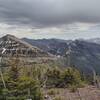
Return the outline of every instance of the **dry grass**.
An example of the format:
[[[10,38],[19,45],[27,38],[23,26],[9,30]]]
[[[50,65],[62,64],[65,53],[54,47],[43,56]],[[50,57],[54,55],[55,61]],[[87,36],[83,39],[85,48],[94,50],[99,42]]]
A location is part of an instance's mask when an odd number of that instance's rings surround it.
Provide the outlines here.
[[[52,100],[100,100],[100,90],[95,87],[91,86],[87,86],[83,88],[80,88],[74,92],[72,92],[68,89],[67,88],[63,89],[65,88],[59,88],[51,89],[49,90],[48,88],[47,92],[48,90],[48,95],[53,94],[50,96],[54,99]]]

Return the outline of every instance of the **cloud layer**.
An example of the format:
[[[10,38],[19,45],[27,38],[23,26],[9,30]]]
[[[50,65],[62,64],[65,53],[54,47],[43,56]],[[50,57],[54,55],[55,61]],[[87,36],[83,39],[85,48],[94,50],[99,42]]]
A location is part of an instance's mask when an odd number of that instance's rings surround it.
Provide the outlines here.
[[[2,21],[11,24],[26,24],[31,25],[35,27],[40,26],[51,26],[55,25],[68,24],[78,22],[92,23],[96,23],[100,22],[100,0],[0,0],[0,21]]]
[[[50,38],[48,37],[55,38],[65,38],[63,39],[72,38],[78,38],[85,37],[85,38],[90,36],[93,37],[100,36],[99,31],[100,33],[100,0],[0,0],[0,33],[10,33],[16,35],[20,37],[27,36],[35,38]]]

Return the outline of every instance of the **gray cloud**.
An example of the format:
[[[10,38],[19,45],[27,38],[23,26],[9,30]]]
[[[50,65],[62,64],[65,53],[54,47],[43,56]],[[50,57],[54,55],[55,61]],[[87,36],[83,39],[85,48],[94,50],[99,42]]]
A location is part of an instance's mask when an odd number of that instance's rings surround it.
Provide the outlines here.
[[[2,22],[10,24],[21,24],[28,25],[36,27],[45,27],[59,25],[66,24],[70,24],[76,22],[94,23],[100,23],[100,0],[0,0],[0,22]]]

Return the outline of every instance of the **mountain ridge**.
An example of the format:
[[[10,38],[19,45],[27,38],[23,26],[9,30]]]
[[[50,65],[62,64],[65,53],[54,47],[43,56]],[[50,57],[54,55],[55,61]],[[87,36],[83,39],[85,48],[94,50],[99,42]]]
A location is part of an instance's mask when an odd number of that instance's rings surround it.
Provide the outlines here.
[[[66,57],[66,52],[68,51],[69,45],[70,47],[72,52],[70,53],[71,59],[70,57],[71,65],[72,67],[73,65],[77,66],[77,68],[87,71],[88,69],[88,72],[94,70],[92,69],[96,70],[96,72],[100,74],[100,44],[97,44],[93,42],[89,42],[86,40],[78,39],[80,40],[72,40],[68,41],[68,40],[62,42],[62,40],[60,41],[59,39],[59,41],[55,39],[47,39],[36,40],[24,39],[24,40],[32,45],[34,45],[44,50],[45,50],[45,51],[57,56],[59,55],[65,57]],[[66,58],[67,59],[66,62],[69,60]]]

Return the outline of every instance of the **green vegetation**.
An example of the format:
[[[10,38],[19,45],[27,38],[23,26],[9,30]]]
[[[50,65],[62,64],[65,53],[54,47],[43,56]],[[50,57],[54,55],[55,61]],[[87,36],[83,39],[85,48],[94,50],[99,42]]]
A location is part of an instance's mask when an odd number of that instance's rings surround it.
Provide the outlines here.
[[[19,63],[21,61],[17,59],[11,59],[9,62],[9,68],[5,71],[3,73],[4,80],[6,84],[6,88],[4,88],[1,77],[0,80],[0,100],[24,100],[30,98],[32,98],[32,100],[44,100],[44,92],[43,92],[45,88],[61,88],[72,87],[71,89],[72,91],[76,91],[78,87],[80,87],[83,83],[82,78],[80,72],[76,69],[71,67],[65,68],[67,69],[62,69],[58,67],[50,67],[43,65],[35,65],[27,67],[26,66],[22,67],[21,67]],[[48,95],[52,95],[59,94],[58,92],[53,89],[50,89],[52,90],[48,91]],[[61,99],[57,97],[55,100],[59,100]]]
[[[59,91],[57,89],[53,88],[54,89],[48,89],[50,90],[46,93],[49,95],[54,95],[59,94]]]
[[[48,69],[47,74],[48,78],[47,82],[47,86],[52,87],[61,87],[59,88],[64,87],[69,87],[71,85],[77,85],[77,86],[81,85],[82,81],[81,79],[81,75],[79,71],[76,69],[70,67],[68,68],[67,68],[63,70],[59,69],[61,68],[56,68]]]
[[[2,80],[0,80],[0,100],[24,100],[30,98],[32,98],[32,100],[43,100],[43,95],[41,91],[40,86],[38,81],[31,77],[26,74],[20,75],[20,72],[21,68],[18,68],[20,67],[16,65],[19,63],[16,63],[16,59],[15,61],[14,59],[12,63],[10,63],[10,67],[8,72],[4,73],[4,78],[6,85],[6,89],[3,88]]]

